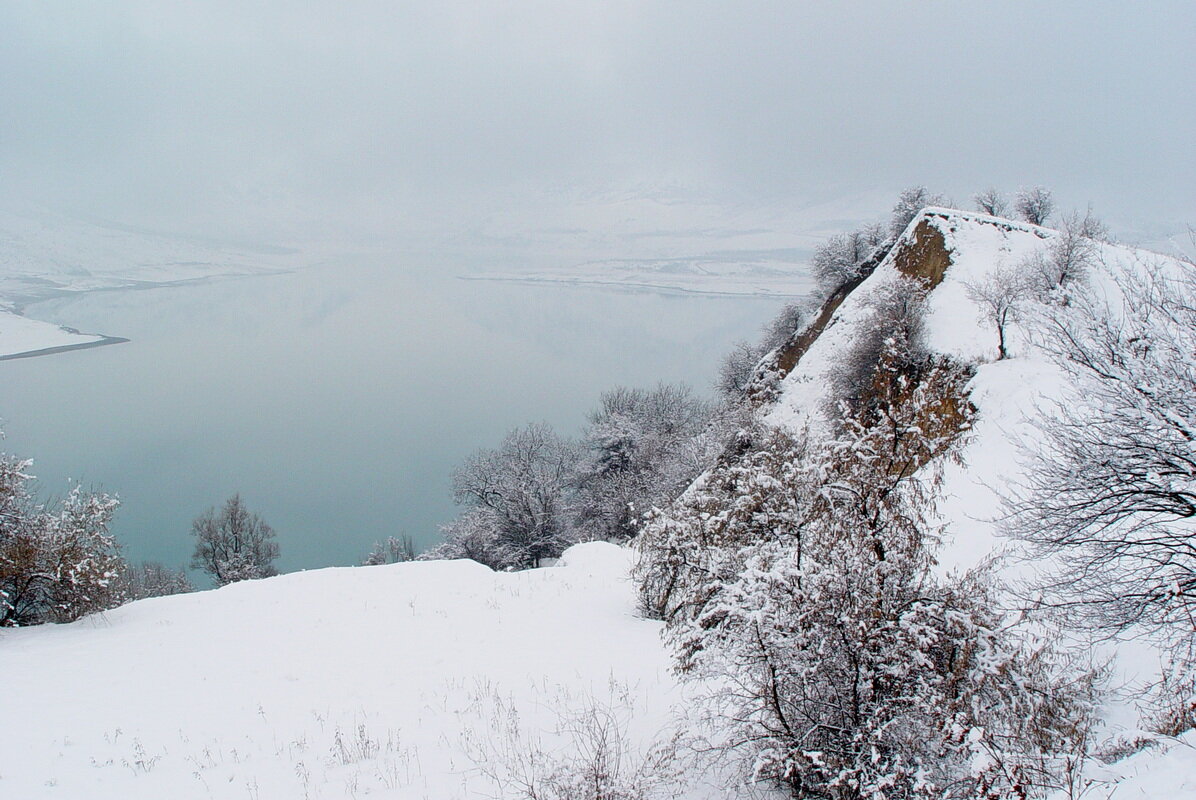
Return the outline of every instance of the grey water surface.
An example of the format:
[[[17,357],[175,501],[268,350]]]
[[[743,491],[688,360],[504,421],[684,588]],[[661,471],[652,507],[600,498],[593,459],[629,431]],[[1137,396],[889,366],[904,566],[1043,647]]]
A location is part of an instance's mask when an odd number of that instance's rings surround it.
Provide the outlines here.
[[[32,305],[29,316],[132,340],[124,344],[0,363],[0,417],[6,437],[0,450],[35,459],[33,470],[45,495],[65,493],[72,478],[117,493],[123,502],[114,527],[131,560],[150,559],[181,567],[189,560],[191,520],[236,491],[279,532],[282,571],[359,563],[374,541],[406,532],[423,548],[438,540],[438,527],[454,516],[450,479],[452,467],[478,447],[494,446],[512,426],[545,420],[564,433],[577,434],[602,389],[683,380],[708,393],[720,357],[737,338],[751,338],[785,301],[775,298],[701,296],[457,280],[451,265],[434,270],[401,269],[387,259],[369,257],[291,273],[138,291],[97,292]]]

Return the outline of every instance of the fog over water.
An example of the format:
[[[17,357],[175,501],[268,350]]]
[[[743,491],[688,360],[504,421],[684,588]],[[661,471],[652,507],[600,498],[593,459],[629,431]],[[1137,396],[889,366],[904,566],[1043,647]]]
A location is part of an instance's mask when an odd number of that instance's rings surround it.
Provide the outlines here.
[[[576,434],[603,388],[686,380],[707,391],[721,354],[734,339],[753,335],[783,300],[707,297],[456,280],[450,264],[417,279],[391,260],[370,258],[287,274],[143,291],[100,292],[34,306],[36,316],[131,338],[131,343],[0,364],[7,451],[36,458],[34,471],[46,491],[65,492],[69,476],[120,494],[123,503],[114,528],[129,557],[182,565],[191,554],[190,520],[236,490],[279,531],[282,570],[357,563],[376,539],[407,532],[425,547],[454,513],[449,478],[452,467],[477,447],[495,445],[510,427],[544,419],[565,433]]]

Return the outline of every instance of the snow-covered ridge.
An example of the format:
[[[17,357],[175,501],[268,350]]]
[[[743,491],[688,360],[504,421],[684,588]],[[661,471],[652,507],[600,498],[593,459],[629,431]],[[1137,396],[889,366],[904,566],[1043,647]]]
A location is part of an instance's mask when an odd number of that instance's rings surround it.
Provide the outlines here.
[[[263,274],[294,269],[298,264],[297,253],[284,249],[225,244],[168,235],[25,209],[16,212],[0,210],[0,359],[27,356],[126,341],[118,336],[84,333],[23,316],[23,309],[33,302],[72,293],[102,290],[150,288],[227,277]]]
[[[792,370],[780,379],[774,399],[760,410],[766,422],[793,431],[826,429],[833,372],[872,321],[873,297],[906,274],[916,274],[921,265],[910,262],[910,255],[932,233],[938,235],[949,262],[944,270],[932,269],[925,311],[924,343],[930,350],[974,367],[968,393],[978,412],[974,426],[962,441],[962,464],[946,464],[937,514],[946,534],[939,565],[945,571],[969,569],[999,552],[1015,554],[1012,543],[1000,535],[998,520],[1003,515],[1002,494],[1023,475],[1025,460],[1019,443],[1035,441],[1039,435],[1036,421],[1071,391],[1065,373],[1035,344],[1026,319],[1010,324],[1008,358],[999,360],[997,330],[968,290],[1001,271],[1017,268],[1046,253],[1062,232],[1004,219],[943,208],[928,208],[911,222],[889,255],[834,311],[822,331],[805,347]],[[1128,276],[1179,270],[1180,264],[1170,257],[1096,240],[1082,280],[1093,295],[1116,309],[1122,301],[1121,285]],[[1148,796],[1196,796],[1196,753],[1191,732],[1184,743],[1162,753],[1144,752],[1124,765],[1134,777],[1125,783]],[[1123,689],[1140,688],[1157,678],[1161,656],[1144,642],[1129,642],[1106,654],[1114,659],[1112,683]],[[1135,734],[1139,714],[1131,701],[1115,700],[1105,710],[1105,735]],[[1014,558],[1003,568],[1008,579],[1024,574],[1033,567]],[[1150,783],[1151,758],[1160,758],[1159,782],[1166,774],[1171,783]],[[1119,774],[1120,763],[1102,775]]]

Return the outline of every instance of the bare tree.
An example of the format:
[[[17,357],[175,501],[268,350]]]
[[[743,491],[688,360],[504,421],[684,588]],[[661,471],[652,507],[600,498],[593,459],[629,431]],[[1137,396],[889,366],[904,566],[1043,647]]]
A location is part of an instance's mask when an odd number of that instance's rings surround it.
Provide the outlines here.
[[[1009,268],[1002,268],[991,272],[981,280],[965,285],[968,295],[979,307],[986,320],[995,326],[998,337],[998,361],[1007,358],[1007,333],[1010,324],[1018,319],[1023,303],[1031,293],[1031,287],[1023,273]]]
[[[730,398],[738,398],[744,396],[751,382],[755,369],[765,353],[758,347],[742,340],[733,344],[731,349],[723,358],[720,364],[716,387],[720,394]]]
[[[1009,212],[1009,205],[1004,195],[994,188],[991,187],[974,195],[974,201],[978,210],[990,215],[1000,217],[1006,217]]]
[[[1054,202],[1051,191],[1043,187],[1037,187],[1025,188],[1018,192],[1015,202],[1015,211],[1026,222],[1036,225],[1045,225],[1054,210]]]
[[[1049,600],[1113,635],[1143,629],[1160,633],[1191,656],[1196,640],[1196,543],[1192,526],[1196,511],[1196,267],[1169,262],[1126,269],[1115,281],[1122,298],[1111,302],[1091,291],[1075,291],[1068,304],[1048,306],[1040,325],[1039,343],[1066,372],[1074,390],[1038,418],[1038,435],[1026,447],[1029,468],[1025,482],[1012,502],[1009,531],[1029,544],[1034,556],[1054,558],[1060,570],[1047,587]]]
[[[493,533],[490,541],[503,552],[491,554],[487,561],[518,569],[539,566],[543,559],[557,557],[574,540],[571,526],[572,492],[579,460],[579,450],[576,444],[560,437],[547,424],[533,424],[510,432],[497,449],[478,451],[455,471],[453,477],[454,494],[458,502],[470,504],[478,513],[471,517],[474,527],[488,525]]]
[[[1099,252],[1097,243],[1093,236],[1103,236],[1104,226],[1089,214],[1082,217],[1073,213],[1064,219],[1058,231],[1050,237],[1045,248],[1033,252],[1022,265],[1020,271],[1026,275],[1030,286],[1040,300],[1066,303],[1070,285],[1074,285],[1084,277],[1096,259]]]
[[[209,574],[219,586],[243,580],[269,577],[278,574],[272,563],[280,554],[274,531],[261,517],[248,511],[239,495],[235,493],[218,513],[214,507],[194,521],[192,533],[197,538],[191,566]]]

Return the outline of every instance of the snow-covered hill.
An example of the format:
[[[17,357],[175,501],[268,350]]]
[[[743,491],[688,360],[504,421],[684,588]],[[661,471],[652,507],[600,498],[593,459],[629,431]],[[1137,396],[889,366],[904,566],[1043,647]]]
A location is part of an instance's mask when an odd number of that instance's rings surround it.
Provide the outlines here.
[[[886,259],[825,318],[817,336],[791,340],[789,354],[773,353],[763,366],[776,386],[759,411],[768,422],[788,430],[817,432],[828,427],[835,371],[872,324],[876,298],[903,275],[915,275],[930,283],[922,338],[928,349],[975,368],[967,391],[977,410],[976,422],[963,441],[961,463],[946,464],[937,514],[945,533],[939,567],[944,571],[967,570],[1000,553],[1003,579],[1016,581],[1046,567],[1027,560],[1015,544],[1000,535],[999,524],[1010,485],[1021,481],[1027,464],[1025,446],[1041,438],[1039,424],[1058,404],[1073,401],[1076,390],[1060,367],[1043,351],[1030,331],[1030,309],[1009,324],[1009,358],[999,359],[996,327],[969,290],[996,274],[1043,257],[1063,234],[1054,230],[951,209],[930,208],[914,219]],[[1161,752],[1148,752],[1104,770],[1093,767],[1095,797],[1196,797],[1196,751],[1191,731],[1185,745]],[[1098,737],[1137,736],[1138,712],[1134,693],[1158,678],[1163,656],[1144,640],[1100,645],[1094,660],[1112,659],[1110,686],[1117,688],[1104,711],[1104,727]],[[1082,280],[1095,299],[1117,312],[1127,278],[1179,270],[1181,265],[1170,257],[1094,240]],[[777,382],[777,363],[788,360]],[[1121,776],[1136,775],[1117,788]],[[1084,654],[1091,645],[1073,644]]]

